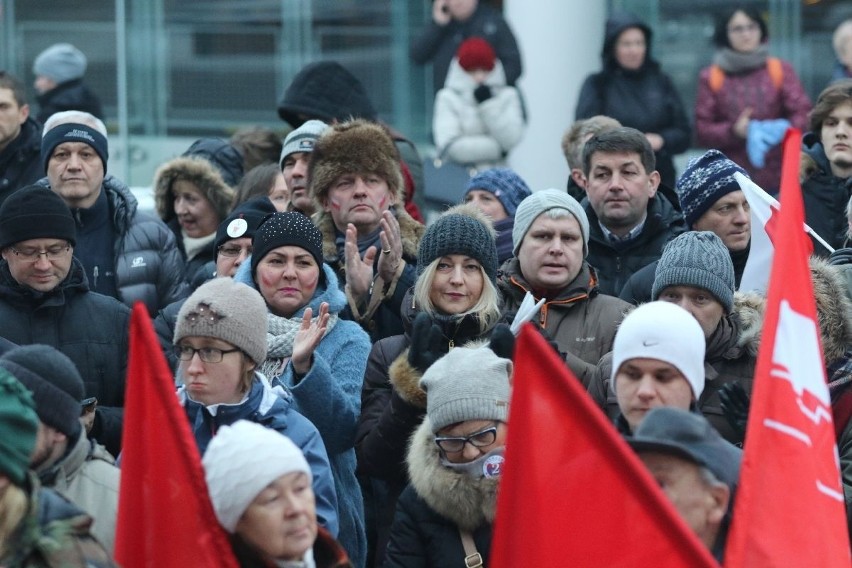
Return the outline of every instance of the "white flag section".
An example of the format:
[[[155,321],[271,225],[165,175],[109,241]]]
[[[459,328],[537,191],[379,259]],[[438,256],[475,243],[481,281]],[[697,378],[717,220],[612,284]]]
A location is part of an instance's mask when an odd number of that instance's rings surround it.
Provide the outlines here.
[[[744,292],[753,291],[765,294],[767,290],[774,253],[774,248],[771,238],[773,223],[772,216],[781,210],[779,202],[751,180],[740,172],[735,172],[734,176],[749,203],[751,222],[751,238],[749,256],[746,263],[738,290]],[[835,250],[809,227],[806,223],[803,230],[820,243],[831,253]]]

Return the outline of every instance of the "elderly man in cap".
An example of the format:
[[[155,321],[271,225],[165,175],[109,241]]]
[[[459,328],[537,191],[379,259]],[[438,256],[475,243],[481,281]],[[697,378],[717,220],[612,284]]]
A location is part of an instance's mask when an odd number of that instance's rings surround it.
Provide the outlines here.
[[[286,185],[290,193],[290,202],[287,210],[300,212],[308,216],[313,215],[316,211],[314,202],[309,191],[307,175],[315,143],[319,137],[329,127],[326,123],[319,120],[309,120],[289,133],[284,141],[279,163]]]
[[[117,510],[120,473],[111,455],[100,445],[88,439],[81,426],[80,414],[94,410],[95,399],[84,399],[84,387],[82,378],[71,360],[56,349],[45,345],[19,346],[0,357],[0,367],[12,373],[32,394],[39,422],[36,446],[30,458],[30,469],[37,473],[43,486],[52,488],[91,515],[95,521],[91,531],[111,554],[113,550]]]
[[[515,312],[528,292],[537,300],[545,299],[536,321],[564,355],[569,368],[587,387],[599,359],[611,350],[617,327],[630,306],[621,300],[599,293],[597,274],[585,259],[588,253],[589,224],[584,210],[576,200],[561,190],[547,189],[534,193],[523,200],[516,211],[512,236],[514,257],[502,265],[497,284],[505,304],[504,312]]]
[[[47,178],[39,183],[50,187],[74,213],[78,240],[75,253],[83,268],[91,290],[115,298],[129,306],[141,300],[152,315],[159,309],[188,294],[183,279],[183,263],[173,235],[163,222],[151,215],[138,211],[138,203],[125,183],[107,173],[108,147],[107,132],[103,122],[88,113],[68,111],[54,115],[45,123],[41,149],[42,161]]]
[[[76,243],[75,220],[65,203],[55,192],[41,186],[30,186],[13,193],[0,208],[0,336],[20,345],[39,343],[54,347],[69,357],[80,372],[86,386],[86,397],[96,397],[101,404],[88,426],[90,435],[102,443],[116,456],[120,448],[121,428],[128,349],[129,308],[114,299],[91,291],[79,260],[73,256]]]
[[[723,439],[707,420],[700,415],[669,407],[662,407],[651,411],[627,442],[636,452],[683,519],[719,562],[723,561],[728,528],[731,522],[735,490],[738,483],[743,451]]]

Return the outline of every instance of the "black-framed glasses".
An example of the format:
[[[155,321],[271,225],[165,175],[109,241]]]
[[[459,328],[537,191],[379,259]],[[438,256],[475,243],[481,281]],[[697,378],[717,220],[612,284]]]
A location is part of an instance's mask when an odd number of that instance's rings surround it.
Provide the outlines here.
[[[244,251],[247,257],[252,254],[252,246],[245,247],[241,247],[237,245],[223,244],[218,249],[218,253],[223,256],[233,258],[238,257]]]
[[[18,257],[27,261],[36,262],[43,254],[50,261],[55,261],[64,258],[71,248],[69,243],[56,245],[42,249],[35,247],[20,247],[10,246],[9,249]]]
[[[204,347],[197,349],[190,346],[182,345],[175,345],[173,348],[176,356],[183,361],[190,361],[197,352],[202,362],[209,363],[218,363],[222,361],[225,354],[241,351],[237,348],[225,350],[211,347]]]
[[[461,452],[468,443],[477,448],[486,447],[494,443],[497,435],[497,426],[492,426],[487,428],[463,437],[443,437],[435,436],[435,443],[445,452],[450,453],[456,453]]]

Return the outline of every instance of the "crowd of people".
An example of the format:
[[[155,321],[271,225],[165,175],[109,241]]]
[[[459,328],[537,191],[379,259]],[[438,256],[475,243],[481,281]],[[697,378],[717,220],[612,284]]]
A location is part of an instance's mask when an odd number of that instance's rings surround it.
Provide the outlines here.
[[[720,17],[713,63],[700,73],[694,123],[669,78],[651,56],[652,28],[633,16],[615,15],[607,23],[601,70],[582,83],[574,124],[567,126],[562,148],[572,172],[561,188],[531,190],[505,159],[524,132],[525,110],[516,82],[522,71],[518,46],[500,13],[474,0],[436,0],[430,27],[411,43],[412,59],[433,62],[436,90],[434,139],[452,160],[475,164],[478,172],[457,189],[458,201],[426,226],[414,198],[424,187],[422,160],[406,136],[381,122],[361,82],[338,62],[310,63],[294,77],[277,108],[292,130],[282,139],[262,128],[245,129],[229,139],[201,138],[153,174],[157,216],[142,211],[125,183],[108,172],[109,138],[99,105],[82,82],[86,57],[69,43],[53,46],[38,57],[33,67],[44,93],[62,91],[33,118],[19,79],[0,73],[0,566],[113,566],[131,307],[140,302],[149,314],[202,462],[213,509],[241,566],[366,567],[488,566],[514,380],[514,323],[531,297],[537,303],[530,321],[636,453],[702,543],[722,563],[733,511],[766,301],[764,292],[740,287],[753,235],[748,202],[737,178],[743,175],[774,194],[780,186],[781,139],[789,126],[805,129],[800,176],[807,221],[836,251],[817,245],[810,263],[825,370],[834,407],[842,481],[852,534],[852,409],[852,305],[852,163],[852,35],[845,23],[834,38],[842,68],[812,106],[790,64],[769,55],[767,27],[759,13],[743,7]],[[709,149],[677,173],[672,159],[695,142]]]

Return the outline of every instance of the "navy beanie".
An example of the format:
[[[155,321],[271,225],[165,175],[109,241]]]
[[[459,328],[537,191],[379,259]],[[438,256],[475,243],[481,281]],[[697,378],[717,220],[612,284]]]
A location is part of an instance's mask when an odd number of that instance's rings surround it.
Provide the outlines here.
[[[76,244],[76,227],[74,218],[70,210],[60,196],[48,188],[34,185],[22,188],[12,193],[0,206],[0,249],[26,240],[42,238],[62,239],[68,241],[72,246]]]
[[[218,255],[218,248],[229,240],[246,237],[253,239],[258,228],[267,216],[276,212],[275,208],[268,197],[262,196],[247,201],[236,207],[225,220],[220,223],[217,230],[215,240],[215,249]]]
[[[62,123],[44,133],[41,144],[41,154],[43,170],[47,174],[48,163],[56,147],[65,142],[79,142],[87,144],[93,148],[100,158],[103,164],[104,175],[107,171],[108,153],[108,142],[105,136],[90,126],[79,123]]]
[[[741,189],[733,174],[739,172],[748,177],[746,171],[717,150],[709,150],[701,156],[690,160],[686,168],[676,183],[676,190],[687,224],[691,229],[695,222],[721,198],[728,194]]]
[[[320,269],[321,275],[323,262],[322,253],[322,236],[319,230],[308,217],[298,212],[276,212],[266,217],[257,229],[253,241],[253,251],[251,261],[251,273],[254,280],[258,264],[273,249],[283,246],[295,246],[303,248],[312,255]]]
[[[509,217],[514,217],[517,208],[521,201],[531,195],[531,191],[523,179],[513,170],[506,168],[492,168],[477,174],[470,179],[465,190],[465,197],[471,190],[483,190],[492,193],[500,201]]]

